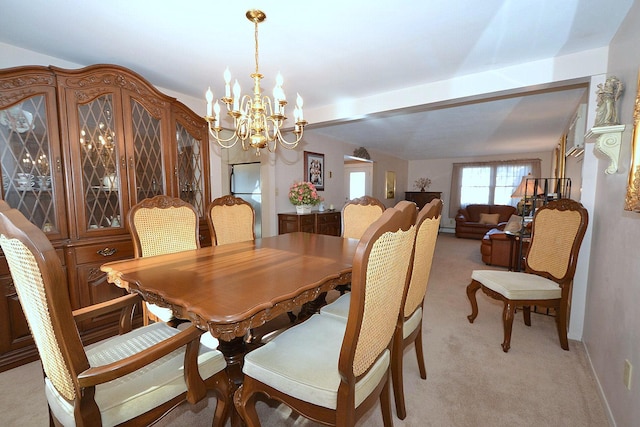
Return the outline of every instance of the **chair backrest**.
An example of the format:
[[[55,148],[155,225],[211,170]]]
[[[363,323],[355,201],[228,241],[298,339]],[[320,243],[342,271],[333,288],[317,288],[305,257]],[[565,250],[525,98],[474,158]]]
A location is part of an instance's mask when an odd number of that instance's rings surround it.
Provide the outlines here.
[[[579,202],[569,199],[560,199],[549,203],[536,211],[533,219],[531,240],[525,263],[525,272],[540,275],[555,281],[562,286],[572,281],[575,272],[579,250],[588,224],[588,214],[586,208]]]
[[[254,223],[255,225],[255,213],[251,204],[241,198],[230,195],[227,195],[222,197],[214,199],[207,208],[207,217],[213,244],[218,245],[255,240]]]
[[[369,226],[379,218],[385,209],[385,207],[378,199],[368,196],[364,196],[360,198],[350,200],[342,209],[342,237],[360,239]]]
[[[45,374],[62,396],[71,401],[80,395],[74,381],[78,373],[90,367],[74,321],[68,296],[66,277],[59,258],[45,234],[37,227],[31,223],[16,209],[7,209],[7,204],[0,199],[0,245],[8,263],[14,285],[38,351]]]
[[[199,240],[199,220],[198,215],[194,207],[183,200],[163,195],[159,195],[152,198],[145,199],[132,207],[128,215],[129,228],[134,244],[134,252],[137,257],[160,255],[196,249],[200,247]]]
[[[421,304],[422,306],[426,292],[432,264],[433,257],[441,219],[441,214],[443,206],[442,200],[438,199],[433,199],[420,210],[416,222],[416,232],[415,245],[412,269],[408,288],[403,310],[404,319],[410,317]]]
[[[339,368],[343,381],[339,387],[347,387],[367,372],[386,350],[391,349],[391,341],[398,324],[398,319],[414,245],[416,209],[399,210],[391,207],[365,231],[356,250],[353,262],[351,288],[350,311],[339,359]]]

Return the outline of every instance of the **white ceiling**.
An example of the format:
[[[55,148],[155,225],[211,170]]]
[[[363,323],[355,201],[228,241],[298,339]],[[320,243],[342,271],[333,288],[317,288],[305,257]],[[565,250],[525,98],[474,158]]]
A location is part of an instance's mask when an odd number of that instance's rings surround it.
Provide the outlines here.
[[[19,1],[0,0],[0,41],[78,64],[115,63],[135,70],[156,85],[202,99],[209,85],[218,97],[223,88],[222,73],[227,65],[246,91],[250,86],[249,74],[253,71],[253,25],[243,16],[248,9],[261,8],[268,18],[260,27],[260,70],[265,76],[263,86],[269,93],[279,70],[284,75],[287,98],[292,102],[297,91],[304,97],[306,110],[355,99],[514,65],[608,46],[634,0],[397,0],[393,3],[367,0],[326,0],[321,2],[246,0],[225,1],[191,0],[186,2],[113,0],[98,2],[82,0],[39,0]],[[409,159],[436,158],[552,150],[587,90],[574,85],[457,102],[446,105],[428,105],[372,114],[361,120],[347,116],[329,123],[312,123],[306,130]]]

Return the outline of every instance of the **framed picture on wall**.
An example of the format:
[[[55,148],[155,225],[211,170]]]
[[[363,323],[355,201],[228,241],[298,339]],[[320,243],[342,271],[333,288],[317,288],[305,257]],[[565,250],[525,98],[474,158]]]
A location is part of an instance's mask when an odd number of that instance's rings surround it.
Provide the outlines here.
[[[396,191],[396,175],[394,171],[385,171],[385,189],[386,187],[385,198],[388,199],[394,199]]]
[[[324,171],[325,167],[324,162],[324,154],[304,151],[304,172],[305,180],[314,184],[317,190],[322,191],[324,190]]]

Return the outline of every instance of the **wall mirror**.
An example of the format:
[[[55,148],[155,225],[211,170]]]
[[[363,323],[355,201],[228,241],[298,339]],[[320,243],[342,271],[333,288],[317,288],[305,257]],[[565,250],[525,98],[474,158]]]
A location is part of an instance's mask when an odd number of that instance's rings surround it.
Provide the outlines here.
[[[625,210],[636,212],[640,213],[640,122],[640,73],[639,73],[636,98],[635,103],[633,119],[632,152],[631,164],[629,174],[627,193],[625,201]]]

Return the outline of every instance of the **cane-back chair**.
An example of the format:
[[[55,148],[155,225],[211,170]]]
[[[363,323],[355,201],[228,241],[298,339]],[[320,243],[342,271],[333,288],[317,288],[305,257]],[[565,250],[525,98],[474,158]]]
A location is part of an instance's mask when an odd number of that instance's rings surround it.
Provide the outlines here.
[[[244,383],[236,392],[234,399],[236,408],[249,427],[260,426],[254,404],[259,393],[286,404],[305,417],[327,425],[350,426],[379,400],[385,426],[392,426],[389,395],[389,372],[392,338],[396,329],[411,258],[415,233],[415,208],[403,212],[391,207],[362,235],[354,257],[352,273],[351,309],[354,314],[346,322],[330,316],[314,315],[304,322],[287,330],[265,345],[247,354],[244,363]]]
[[[218,399],[213,424],[222,427],[227,420],[231,403],[229,381],[225,371],[226,363],[222,353],[199,342],[202,331],[192,326],[180,331],[162,322],[131,330],[134,306],[141,301],[139,295],[131,294],[99,304],[72,311],[68,295],[68,287],[62,265],[54,249],[44,233],[15,209],[6,209],[7,204],[0,200],[0,245],[8,263],[14,285],[39,353],[45,377],[45,393],[52,425],[77,426],[150,425],[185,400],[195,403],[206,395],[207,390],[213,390]],[[113,311],[120,312],[120,334],[84,348],[75,324]]]
[[[442,206],[441,199],[434,199],[421,209],[416,221],[416,237],[413,261],[409,284],[401,313],[402,319],[402,331],[394,336],[394,345],[391,365],[396,411],[399,418],[403,420],[406,416],[406,410],[403,389],[403,349],[415,341],[415,349],[421,378],[426,379],[426,369],[424,361],[422,341],[422,329],[423,305],[430,273],[441,216]],[[350,298],[349,294],[345,294],[332,303],[320,309],[321,314],[346,320],[349,315]],[[400,202],[396,207],[403,203],[409,202]]]
[[[579,202],[568,199],[560,199],[549,203],[537,210],[533,218],[530,245],[525,260],[525,272],[518,272],[487,270],[474,270],[471,275],[472,281],[467,287],[467,293],[472,309],[472,314],[467,317],[472,324],[478,313],[476,291],[481,288],[486,295],[503,302],[503,318],[504,338],[502,346],[504,352],[509,352],[515,307],[522,307],[524,320],[527,326],[531,326],[531,305],[554,309],[557,330],[562,349],[569,350],[567,331],[572,285],[580,247],[588,224],[588,212]]]
[[[251,204],[241,198],[229,195],[214,199],[207,208],[207,218],[213,244],[218,245],[255,240],[254,223],[255,225],[255,213]]]
[[[135,257],[143,257],[159,255],[197,249],[200,247],[199,238],[199,220],[198,215],[194,207],[183,200],[163,195],[159,195],[152,198],[145,199],[132,207],[128,215],[129,230],[132,237]],[[151,321],[176,322],[171,309],[145,302],[143,306],[145,326]]]
[[[369,196],[364,196],[356,199],[353,199],[346,203],[342,210],[342,237],[360,239],[363,234],[371,224],[377,220],[382,214],[386,207],[377,199]]]

